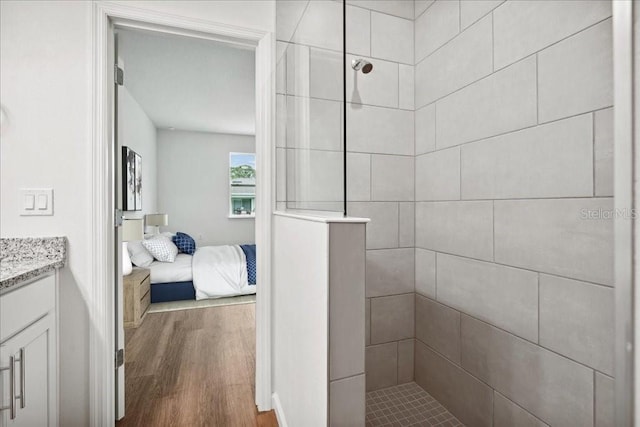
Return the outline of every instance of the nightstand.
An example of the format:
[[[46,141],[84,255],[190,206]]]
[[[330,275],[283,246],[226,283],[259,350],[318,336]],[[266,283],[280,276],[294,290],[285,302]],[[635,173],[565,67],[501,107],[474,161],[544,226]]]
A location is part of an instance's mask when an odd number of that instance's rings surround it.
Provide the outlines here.
[[[146,268],[139,268],[135,267],[130,275],[123,276],[124,300],[124,328],[137,328],[142,322],[150,305],[150,270]]]

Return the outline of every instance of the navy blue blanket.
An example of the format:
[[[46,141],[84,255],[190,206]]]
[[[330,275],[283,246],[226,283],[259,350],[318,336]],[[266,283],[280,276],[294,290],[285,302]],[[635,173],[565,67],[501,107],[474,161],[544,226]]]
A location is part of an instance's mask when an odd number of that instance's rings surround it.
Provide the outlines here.
[[[240,245],[240,246],[244,253],[246,258],[247,269],[248,277],[248,281],[249,285],[256,285],[256,247],[255,243],[250,245]]]

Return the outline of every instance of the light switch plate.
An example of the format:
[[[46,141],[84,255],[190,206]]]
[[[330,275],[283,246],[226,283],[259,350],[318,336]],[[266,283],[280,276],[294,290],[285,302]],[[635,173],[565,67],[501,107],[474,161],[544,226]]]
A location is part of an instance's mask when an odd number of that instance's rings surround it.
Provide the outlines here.
[[[53,189],[21,189],[20,193],[22,204],[21,216],[53,216]]]

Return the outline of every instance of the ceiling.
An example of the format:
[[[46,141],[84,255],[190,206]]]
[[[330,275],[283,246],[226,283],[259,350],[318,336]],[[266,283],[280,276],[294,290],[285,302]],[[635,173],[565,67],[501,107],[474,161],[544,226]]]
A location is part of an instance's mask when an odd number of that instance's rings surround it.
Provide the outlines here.
[[[125,71],[124,85],[158,128],[220,133],[255,135],[255,51],[249,48],[208,40],[136,30],[118,30],[118,57]]]

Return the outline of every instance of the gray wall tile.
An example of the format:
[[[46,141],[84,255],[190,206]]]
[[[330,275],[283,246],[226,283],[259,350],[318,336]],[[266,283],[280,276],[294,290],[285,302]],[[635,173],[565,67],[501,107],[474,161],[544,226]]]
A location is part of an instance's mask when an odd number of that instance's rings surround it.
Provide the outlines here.
[[[543,122],[582,113],[613,105],[613,100],[612,19],[600,23],[545,50],[538,54],[539,108],[539,121]]]
[[[401,202],[399,205],[399,247],[413,247],[415,244],[415,204],[412,202]]]
[[[415,192],[416,201],[460,200],[460,147],[454,147],[449,149],[441,150],[421,155],[416,157],[415,174],[416,187]]]
[[[288,96],[286,102],[287,107],[286,126],[287,132],[286,136],[287,148],[297,148],[340,151],[342,146],[342,115],[341,102],[301,97]]]
[[[413,60],[414,50],[413,45],[414,39],[413,20],[405,19],[375,12],[371,12],[371,52],[373,57],[379,58],[407,64],[413,64]]]
[[[394,108],[398,108],[399,102],[399,77],[398,64],[378,59],[364,58],[374,64],[374,71],[366,75],[361,72],[353,70],[351,64],[354,59],[361,58],[362,56],[347,55],[346,61],[347,75],[346,86],[347,84],[347,102],[354,104],[362,104]]]
[[[337,151],[302,150],[286,149],[287,163],[287,200],[302,202],[333,202],[342,200],[343,178],[341,165],[343,160],[342,153]]]
[[[415,158],[410,156],[372,155],[372,163],[371,196],[373,201],[413,201],[414,197],[414,166]]]
[[[371,22],[370,11],[357,7],[347,6],[346,11],[346,26],[347,34],[346,38],[347,44],[347,52],[353,54],[368,56],[371,56]]]
[[[415,106],[414,100],[415,96],[414,71],[414,67],[409,65],[399,64],[399,108],[404,109],[413,110]]]
[[[487,77],[437,102],[436,129],[436,148],[443,148],[520,129],[535,124],[537,120],[536,89],[536,57],[531,57]]]
[[[278,4],[276,8],[276,40],[288,42],[290,41],[297,26],[307,6],[308,1],[299,1],[295,2],[283,2]]]
[[[533,272],[470,259],[442,254],[437,254],[437,297],[438,301],[534,342],[538,340],[538,274]]]
[[[342,67],[343,63],[342,56],[339,52],[314,48],[310,48],[308,55],[308,59],[303,56],[299,56],[294,64],[295,69],[287,68],[287,76],[288,82],[292,75],[297,79],[296,88],[295,92],[287,92],[290,94],[295,94],[317,98],[343,101],[343,90]],[[308,69],[305,65],[304,60],[309,62]],[[298,52],[298,48],[294,51]]]
[[[540,275],[540,344],[548,348],[609,375],[613,375],[614,337],[614,292],[612,288],[546,275]]]
[[[347,153],[347,180],[348,184],[347,189],[347,201],[367,201],[371,200],[371,155],[359,153]]]
[[[435,0],[415,0],[415,18],[417,18],[429,7],[433,4]]]
[[[429,7],[426,12],[417,18],[415,22],[415,61],[418,62],[446,43],[458,34],[459,30],[459,2],[442,0],[437,0],[434,4]]]
[[[614,388],[614,380],[611,378],[598,372],[595,372],[595,427],[615,427]]]
[[[371,336],[370,332],[371,332],[370,322],[371,318],[371,299],[366,297],[365,302],[365,343],[367,346],[371,344],[371,339],[370,341]]]
[[[371,343],[375,344],[406,339],[414,337],[414,293],[399,295],[374,298],[371,301]]]
[[[440,49],[416,65],[416,106],[422,106],[430,103],[492,73],[492,25],[491,16],[487,16],[452,40]]]
[[[613,148],[613,108],[594,112],[594,131],[595,171],[595,196],[613,196],[613,165],[614,161]]]
[[[611,199],[553,199],[551,200],[520,200],[495,202],[495,261],[501,263],[592,282],[611,285],[613,281],[613,221],[609,219],[584,219],[589,211],[606,213],[613,208]]]
[[[436,297],[436,254],[435,252],[419,248],[415,248],[415,291],[425,296],[435,299]]]
[[[531,54],[606,18],[611,15],[611,2],[604,0],[566,1],[545,1],[530,0],[507,2],[494,11],[494,30],[495,68],[499,69]]]
[[[350,202],[348,205],[348,212],[350,216],[370,218],[371,221],[367,224],[366,235],[366,245],[368,249],[398,248],[398,226],[399,210],[398,203],[392,202]]]
[[[486,385],[471,375],[438,354],[419,341],[416,341],[415,358],[415,381],[442,404],[465,425],[483,427],[488,427],[492,425],[492,397],[493,391]]]
[[[449,359],[456,364],[460,366],[460,313],[457,311],[424,297],[420,295],[416,295],[415,305],[416,325],[416,338]]]
[[[502,4],[505,0],[461,0],[460,5],[460,9],[461,17],[460,17],[462,29],[466,28],[497,7]]]
[[[421,248],[461,255],[484,260],[493,260],[493,201],[468,201],[466,202],[416,202],[416,246]]]
[[[436,137],[435,132],[436,105],[435,103],[421,108],[415,112],[415,150],[416,154],[421,154],[434,151],[436,147],[435,138]]]
[[[365,424],[365,415],[366,411],[365,396],[365,374],[330,382],[330,394],[329,398],[330,406],[330,425],[337,427],[347,427]]]
[[[583,427],[593,424],[593,371],[579,364],[491,326],[467,316],[462,316],[462,366],[469,372],[484,381],[505,396],[550,425],[560,425],[570,427]]]
[[[407,19],[413,19],[414,7],[411,1],[384,0],[347,0],[347,4],[348,4],[396,16]]]
[[[347,142],[348,151],[386,154],[413,155],[414,151],[414,115],[413,111],[347,104]]]
[[[398,384],[402,384],[414,381],[414,353],[415,339],[408,339],[410,340],[398,341]]]
[[[509,400],[497,392],[494,392],[494,427],[550,427],[519,406]]]
[[[331,1],[310,1],[293,34],[291,41],[297,44],[319,47],[325,49],[338,50],[342,50],[342,6],[338,3]]]
[[[369,346],[365,348],[366,360],[366,390],[370,391],[392,386],[397,384],[397,342],[392,342],[386,344]]]
[[[406,293],[414,291],[414,248],[404,248],[402,249],[393,249],[371,250],[367,251],[366,258],[366,297],[373,297]]]
[[[570,197],[591,196],[593,192],[593,142],[592,131],[593,127],[591,114],[584,115],[519,131],[462,146],[462,199],[540,198],[547,197]]]

